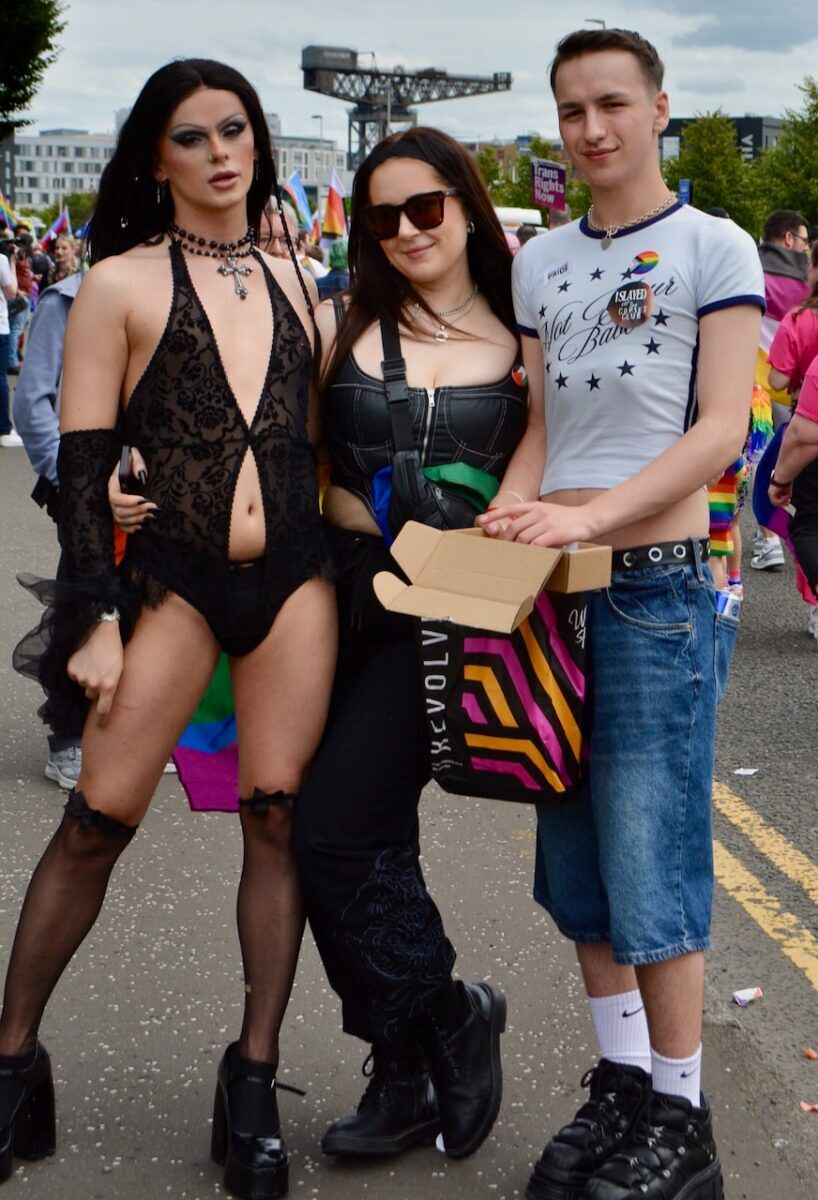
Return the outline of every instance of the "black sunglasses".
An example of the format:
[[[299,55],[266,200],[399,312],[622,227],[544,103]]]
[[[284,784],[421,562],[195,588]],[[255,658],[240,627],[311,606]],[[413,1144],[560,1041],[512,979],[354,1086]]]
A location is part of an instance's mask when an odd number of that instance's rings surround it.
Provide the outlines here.
[[[363,219],[370,233],[378,240],[386,240],[398,236],[400,225],[401,213],[405,213],[413,226],[419,230],[428,230],[441,225],[444,219],[444,206],[446,197],[458,195],[458,189],[450,188],[421,193],[411,196],[401,205],[383,204],[370,206],[363,210]]]

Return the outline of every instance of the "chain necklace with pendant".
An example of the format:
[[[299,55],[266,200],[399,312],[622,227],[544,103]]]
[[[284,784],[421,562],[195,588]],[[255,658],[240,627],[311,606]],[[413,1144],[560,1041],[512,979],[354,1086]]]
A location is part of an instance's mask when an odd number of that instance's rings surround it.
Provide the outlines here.
[[[219,242],[215,240],[209,240],[186,231],[172,223],[168,227],[169,236],[191,255],[204,256],[223,260],[217,271],[224,276],[232,276],[236,295],[243,301],[249,292],[241,277],[252,273],[253,267],[239,265],[239,260],[251,256],[254,250],[254,231],[250,229],[236,242]]]
[[[432,317],[445,319],[465,312],[472,304],[476,298],[478,291],[478,286],[475,284],[469,294],[463,302],[457,306],[448,310],[440,311],[432,311]],[[448,341],[449,336],[445,327],[442,323],[433,336],[437,342],[444,343]],[[414,308],[419,311],[424,312],[420,304],[415,303]]]
[[[649,212],[633,220],[617,226],[600,224],[597,220],[593,203],[589,209],[587,215],[588,222],[591,228],[604,233],[601,245],[602,250],[606,251],[610,248],[614,236],[643,223],[660,214],[670,207],[677,201],[676,193],[671,193],[665,200]]]

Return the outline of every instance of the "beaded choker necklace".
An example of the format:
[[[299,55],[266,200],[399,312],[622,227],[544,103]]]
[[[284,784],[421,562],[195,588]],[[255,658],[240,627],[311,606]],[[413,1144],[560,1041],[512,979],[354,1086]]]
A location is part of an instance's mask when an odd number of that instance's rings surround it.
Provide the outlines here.
[[[183,250],[193,255],[210,257],[224,260],[216,270],[225,277],[232,276],[236,295],[243,301],[249,292],[241,277],[252,273],[253,268],[249,266],[240,266],[238,260],[250,256],[254,249],[254,237],[253,230],[249,228],[242,238],[235,242],[221,242],[207,239],[186,231],[175,224],[170,222],[168,229],[169,236],[181,246]]]
[[[676,193],[671,193],[666,199],[649,212],[633,220],[617,226],[609,225],[607,226],[597,221],[593,203],[589,209],[587,215],[588,222],[591,228],[597,231],[605,231],[601,246],[602,250],[608,250],[612,244],[612,240],[615,235],[640,224],[662,213],[677,201]]]
[[[443,319],[457,315],[470,308],[477,295],[478,289],[477,283],[475,284],[469,294],[463,302],[457,306],[448,310],[432,312],[434,317]],[[444,325],[442,323],[434,335],[436,341],[440,342],[444,342],[448,341],[448,334]],[[414,306],[416,310],[423,311],[420,305],[415,302]]]

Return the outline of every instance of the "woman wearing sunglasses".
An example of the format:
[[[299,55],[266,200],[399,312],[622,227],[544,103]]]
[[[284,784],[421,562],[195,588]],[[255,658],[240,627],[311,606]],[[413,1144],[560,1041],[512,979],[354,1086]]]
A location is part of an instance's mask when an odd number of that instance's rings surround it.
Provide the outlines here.
[[[336,568],[340,615],[339,666],[324,739],[300,792],[292,839],[315,938],[331,983],[342,999],[344,1030],[372,1044],[373,1074],[356,1114],[333,1124],[321,1143],[326,1154],[389,1155],[441,1136],[450,1157],[473,1154],[491,1130],[502,1097],[499,1037],[506,1022],[503,993],[486,983],[464,984],[451,978],[455,952],[421,876],[417,803],[430,775],[429,747],[412,619],[385,611],[372,593],[372,577],[381,569],[395,570],[384,533],[391,539],[404,519],[428,517],[405,504],[391,523],[383,486],[396,458],[382,365],[385,356],[382,326],[393,327],[404,359],[411,430],[421,466],[434,474],[455,462],[499,495],[500,478],[527,425],[527,401],[511,300],[511,255],[481,179],[466,150],[438,130],[419,128],[384,140],[357,171],[353,192],[349,258],[352,285],[345,302],[337,296],[318,306],[316,320],[323,347],[323,416],[333,477],[323,505]],[[442,497],[448,517],[470,526],[478,509]],[[132,526],[138,521],[132,499],[112,493],[115,515]],[[517,468],[510,487],[529,487]]]
[[[405,493],[395,505],[397,455],[384,380],[384,329],[395,331],[405,368],[411,435],[421,467],[433,475],[454,462],[494,490],[526,427],[527,405],[510,294],[511,256],[484,185],[470,156],[456,141],[433,129],[419,128],[383,140],[359,169],[354,181],[349,256],[351,287],[345,303],[337,297],[319,306],[316,319],[323,347],[322,410],[333,480],[323,502],[338,574],[341,650],[334,695],[325,736],[301,794],[293,835],[311,925],[332,985],[342,999],[344,1030],[372,1044],[373,1074],[356,1114],[333,1124],[321,1143],[326,1154],[393,1154],[440,1134],[447,1154],[463,1158],[476,1150],[491,1130],[501,1100],[500,1036],[505,1024],[505,998],[495,986],[452,980],[455,952],[419,869],[418,807],[421,790],[430,778],[429,747],[412,619],[383,610],[371,589],[374,573],[396,569],[387,545],[405,519],[427,520],[428,508],[413,511]],[[445,488],[435,525],[472,525],[477,507],[450,505]],[[425,476],[414,480],[424,500]]]

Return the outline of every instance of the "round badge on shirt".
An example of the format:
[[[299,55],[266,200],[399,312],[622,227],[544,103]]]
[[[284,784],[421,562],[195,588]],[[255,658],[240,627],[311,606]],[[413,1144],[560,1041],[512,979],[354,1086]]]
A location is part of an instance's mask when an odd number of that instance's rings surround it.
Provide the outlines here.
[[[607,310],[614,324],[625,329],[633,329],[645,323],[652,313],[654,296],[650,285],[642,281],[631,281],[617,288],[612,295],[608,305]]]

